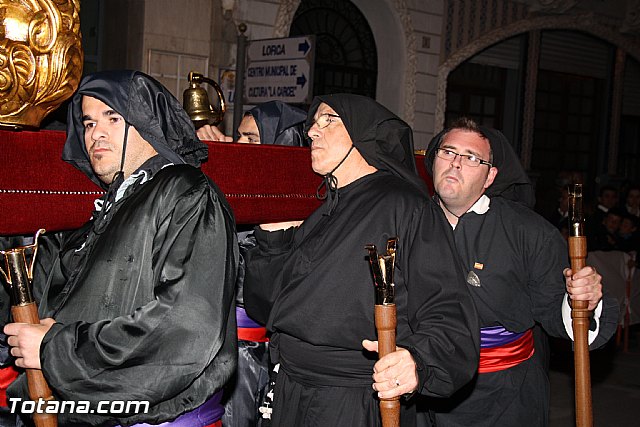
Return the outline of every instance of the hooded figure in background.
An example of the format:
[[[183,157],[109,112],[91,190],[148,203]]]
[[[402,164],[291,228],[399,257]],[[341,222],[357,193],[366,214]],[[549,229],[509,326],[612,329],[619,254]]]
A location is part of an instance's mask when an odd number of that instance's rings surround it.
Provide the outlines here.
[[[315,97],[307,121],[313,170],[324,176],[322,194],[326,202],[299,226],[285,229],[280,224],[263,224],[255,230],[257,245],[248,252],[245,286],[245,306],[249,315],[266,325],[271,334],[270,351],[272,362],[280,364],[275,383],[272,424],[278,426],[326,425],[337,426],[381,426],[378,397],[388,398],[415,392],[427,395],[448,396],[472,377],[478,361],[478,335],[477,316],[464,282],[442,212],[427,196],[426,187],[415,171],[411,128],[407,124],[374,100],[359,95],[337,94]],[[377,362],[376,334],[374,319],[374,288],[364,245],[371,244],[384,249],[390,237],[398,237],[395,277],[395,290],[397,310],[397,350]],[[413,426],[416,420],[411,401],[404,401],[401,418],[402,426]]]
[[[215,141],[259,144],[293,146],[308,146],[307,138],[304,134],[303,126],[307,116],[305,111],[281,101],[276,100],[262,103],[245,112],[236,132],[236,139],[230,136],[225,136],[216,126],[204,125],[197,129],[197,134],[200,139],[206,141]]]
[[[280,101],[270,101],[258,105],[248,111],[245,115],[250,115],[254,120],[259,131],[259,141],[261,144],[290,146],[308,146],[308,142],[303,129],[307,116],[306,112],[298,108]],[[239,132],[241,137],[243,132]]]
[[[159,83],[143,73],[132,71],[94,73],[84,78],[69,108],[69,130],[62,157],[108,191],[95,204],[93,218],[78,230],[61,234],[42,243],[33,282],[44,326],[9,324],[5,328],[18,367],[41,368],[57,401],[90,402],[90,413],[60,413],[59,426],[156,424],[176,420],[168,425],[220,426],[222,388],[236,367],[236,328],[233,299],[238,256],[233,217],[221,191],[196,167],[207,157],[207,146],[199,141],[192,124],[177,100]],[[139,402],[143,404],[102,414],[100,401]],[[10,388],[8,395],[28,400],[25,379],[23,374]],[[29,329],[35,337],[30,347],[17,341]]]
[[[268,337],[265,325],[257,322],[247,315],[244,307],[243,292],[246,253],[256,245],[252,225],[238,225],[238,238],[240,250],[240,262],[236,290],[236,315],[238,327],[238,366],[237,373],[225,388],[225,395],[223,399],[225,410],[222,420],[225,427],[251,427],[268,425],[268,417],[263,417],[263,413],[267,410],[270,398],[267,396],[269,379]],[[307,116],[305,111],[280,101],[270,101],[258,105],[246,112],[239,126],[237,142],[259,144],[293,146],[308,146],[303,129]],[[211,126],[204,126],[198,130],[198,135],[204,138],[220,138]]]
[[[590,266],[573,273],[569,268],[567,244],[556,228],[532,210],[534,204],[533,187],[516,154],[504,135],[500,131],[482,126],[467,118],[461,118],[431,140],[425,160],[427,169],[433,178],[435,194],[434,199],[448,220],[470,292],[478,310],[481,342],[480,361],[476,378],[450,399],[432,399],[427,406],[433,410],[431,417],[424,416],[424,424],[430,425],[434,416],[437,427],[487,426],[548,426],[549,386],[544,355],[540,355],[540,345],[534,345],[534,326],[539,325],[550,335],[563,338],[572,337],[570,310],[567,298],[589,300],[589,310],[594,310],[593,331],[588,334],[592,349],[604,345],[616,329],[619,308],[614,298],[602,298],[601,277]]]

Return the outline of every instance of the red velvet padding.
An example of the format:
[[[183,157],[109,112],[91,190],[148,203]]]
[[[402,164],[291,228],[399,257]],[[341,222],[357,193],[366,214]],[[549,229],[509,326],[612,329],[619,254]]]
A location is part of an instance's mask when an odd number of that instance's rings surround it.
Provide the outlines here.
[[[18,375],[18,372],[11,366],[9,366],[4,368],[0,368],[0,407],[7,407],[6,389],[15,379]]]
[[[65,131],[0,131],[0,235],[33,234],[40,228],[54,231],[77,228],[89,219],[93,206],[93,200],[102,195],[102,190],[79,171],[61,160],[62,149],[65,139]],[[201,168],[216,182],[229,201],[239,224],[251,224],[304,219],[321,204],[315,197],[321,178],[312,171],[309,148],[227,143],[208,143],[210,149],[208,161]],[[421,176],[430,184],[423,163],[423,156],[416,155],[416,162]]]
[[[211,177],[225,194],[232,207],[238,223],[251,224],[289,220],[303,220],[321,204],[316,197],[316,190],[321,181],[321,177],[312,171],[309,148],[229,143],[209,143],[209,160],[202,165],[202,170]]]
[[[75,228],[89,219],[93,205],[93,200],[102,194],[102,190],[94,184],[82,173],[60,159],[65,136],[64,132],[56,131],[20,132],[0,131],[0,235],[25,234],[34,234],[38,228],[45,228],[52,231]]]

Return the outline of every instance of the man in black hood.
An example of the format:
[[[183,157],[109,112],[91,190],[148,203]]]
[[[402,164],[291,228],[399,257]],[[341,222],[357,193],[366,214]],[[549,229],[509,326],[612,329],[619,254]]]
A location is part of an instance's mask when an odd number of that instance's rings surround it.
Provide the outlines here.
[[[268,418],[262,412],[268,411],[270,399],[268,393],[269,371],[268,340],[266,328],[248,316],[244,307],[243,292],[243,283],[245,275],[245,262],[246,252],[257,245],[251,225],[238,225],[238,238],[240,249],[240,263],[236,291],[236,316],[238,327],[238,368],[236,374],[226,388],[224,401],[225,413],[222,420],[225,427],[248,427],[268,425]],[[238,143],[293,146],[303,146],[307,145],[303,127],[307,117],[306,111],[276,100],[259,104],[246,112],[238,128]],[[204,140],[232,142],[233,138],[224,135],[215,126],[205,125],[197,129],[198,136]],[[255,403],[263,402],[261,408]]]
[[[219,189],[197,168],[207,155],[207,146],[198,140],[193,125],[179,103],[159,82],[135,70],[95,73],[84,78],[69,108],[68,133],[62,157],[108,191],[97,203],[92,219],[78,230],[41,243],[41,261],[34,275],[34,289],[39,298],[41,325],[8,324],[5,328],[17,367],[41,369],[57,401],[89,401],[92,410],[81,413],[66,412],[59,415],[60,426],[156,424],[174,419],[175,425],[204,426],[218,425],[222,412],[220,391],[236,366],[236,333],[233,298],[238,256],[232,213]],[[99,401],[147,401],[147,407],[100,413]],[[9,389],[9,396],[27,399],[26,380],[22,374]]]
[[[589,337],[592,349],[604,345],[615,331],[618,317],[618,306],[614,299],[603,297],[601,278],[590,266],[573,273],[568,267],[568,252],[565,241],[556,228],[532,210],[534,201],[532,185],[516,154],[502,132],[482,126],[464,117],[432,139],[428,148],[425,165],[433,178],[436,201],[449,222],[458,254],[464,266],[467,284],[478,311],[481,329],[481,346],[478,376],[450,399],[431,402],[437,426],[548,426],[549,386],[546,371],[534,351],[533,326],[539,323],[549,335],[566,338],[572,336],[569,299],[589,301],[589,310],[595,310],[593,329]]]
[[[415,392],[433,396],[448,396],[471,378],[478,361],[478,329],[475,310],[465,285],[443,214],[427,196],[426,186],[416,172],[411,129],[407,124],[372,99],[357,95],[336,94],[315,97],[307,121],[313,171],[324,176],[320,195],[326,202],[298,227],[283,229],[277,225],[262,225],[254,231],[258,245],[249,251],[245,284],[245,306],[249,315],[266,324],[271,333],[270,349],[272,361],[280,364],[275,386],[272,424],[279,427],[316,425],[337,426],[381,426],[378,397],[391,398]],[[394,278],[397,312],[397,349],[377,362],[376,328],[374,322],[374,288],[365,249],[368,243],[384,249],[390,237],[398,237]],[[400,423],[411,427],[416,421],[412,402],[404,401]]]
[[[303,130],[303,126],[307,115],[305,111],[281,101],[275,100],[260,104],[252,108],[245,113],[238,127],[236,142],[243,143],[292,146],[308,146]],[[224,135],[217,127],[205,125],[197,129],[197,134],[201,140],[231,142],[235,141],[232,137]]]

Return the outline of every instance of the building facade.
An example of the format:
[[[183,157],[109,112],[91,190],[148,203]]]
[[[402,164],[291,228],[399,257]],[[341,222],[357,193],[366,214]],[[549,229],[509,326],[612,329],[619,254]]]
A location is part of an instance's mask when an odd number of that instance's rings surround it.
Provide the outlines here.
[[[416,148],[425,149],[431,137],[458,115],[468,115],[504,131],[543,195],[567,180],[582,180],[592,194],[599,185],[639,180],[640,154],[640,1],[628,0],[368,0],[83,0],[81,9],[87,69],[136,68],[155,76],[181,97],[189,70],[199,71],[218,81],[236,70],[239,27],[247,25],[243,34],[249,41],[312,34],[316,41],[314,87],[315,94],[344,91],[371,95],[413,126]],[[541,210],[550,208],[554,199],[542,203]]]

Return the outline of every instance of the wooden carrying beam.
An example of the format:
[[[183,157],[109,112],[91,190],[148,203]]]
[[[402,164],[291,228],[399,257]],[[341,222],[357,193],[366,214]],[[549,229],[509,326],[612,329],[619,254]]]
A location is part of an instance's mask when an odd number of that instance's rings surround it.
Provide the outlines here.
[[[2,169],[0,176],[0,235],[30,235],[40,228],[46,228],[49,232],[77,228],[89,219],[93,208],[93,201],[103,193],[102,189],[93,183],[82,173],[60,159],[66,135],[64,131],[15,132],[0,130],[0,162]],[[209,160],[201,166],[203,171],[212,178],[224,193],[232,208],[238,224],[251,224],[304,219],[321,204],[316,197],[316,190],[321,181],[320,177],[312,171],[309,148],[227,143],[209,143]],[[428,180],[421,155],[416,155],[416,161],[421,175]]]

